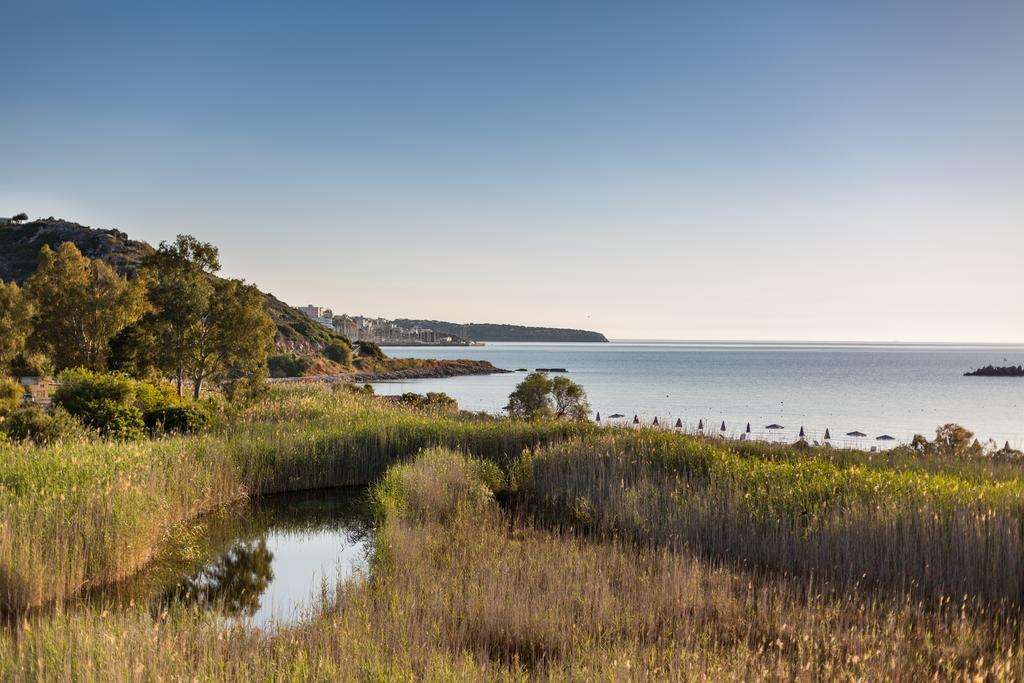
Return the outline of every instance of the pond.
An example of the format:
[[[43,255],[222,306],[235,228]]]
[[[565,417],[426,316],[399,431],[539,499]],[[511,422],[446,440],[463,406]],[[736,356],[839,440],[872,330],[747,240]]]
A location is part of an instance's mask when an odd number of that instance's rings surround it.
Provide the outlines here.
[[[91,599],[107,602],[148,602],[156,609],[183,603],[218,611],[232,620],[242,620],[261,628],[301,619],[320,596],[332,593],[339,583],[368,569],[372,538],[371,518],[364,486],[263,496],[206,518],[200,529],[184,532],[170,553],[132,579],[99,592]]]

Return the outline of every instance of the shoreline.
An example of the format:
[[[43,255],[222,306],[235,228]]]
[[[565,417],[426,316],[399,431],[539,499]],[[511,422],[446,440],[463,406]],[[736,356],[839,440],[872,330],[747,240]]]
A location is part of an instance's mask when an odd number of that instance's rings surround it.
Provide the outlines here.
[[[355,383],[366,383],[418,379],[428,379],[497,374],[508,374],[514,371],[495,367],[490,361],[480,360],[431,360],[412,367],[397,367],[393,369],[381,369],[299,377],[270,378],[269,382],[276,384],[310,384],[348,382]]]

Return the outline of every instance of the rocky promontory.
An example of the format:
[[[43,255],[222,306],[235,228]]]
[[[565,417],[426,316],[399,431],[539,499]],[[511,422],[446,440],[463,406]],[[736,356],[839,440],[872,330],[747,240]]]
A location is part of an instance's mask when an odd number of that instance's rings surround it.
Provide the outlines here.
[[[970,372],[964,373],[964,376],[994,377],[1024,377],[1024,366],[995,366],[989,365]]]
[[[405,380],[508,373],[512,371],[498,368],[488,361],[478,360],[389,359],[377,364],[371,369],[334,374],[272,379],[276,383],[314,383],[353,382],[360,383]]]

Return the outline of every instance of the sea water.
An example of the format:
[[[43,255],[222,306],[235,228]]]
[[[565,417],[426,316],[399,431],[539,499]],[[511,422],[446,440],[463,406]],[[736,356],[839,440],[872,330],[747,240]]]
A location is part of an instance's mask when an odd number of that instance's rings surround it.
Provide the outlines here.
[[[802,426],[810,440],[821,440],[827,427],[835,444],[871,447],[883,433],[907,442],[916,432],[931,436],[939,425],[954,421],[972,430],[981,439],[1024,448],[1024,378],[964,377],[964,373],[986,365],[1024,364],[1024,345],[852,344],[713,342],[621,342],[597,344],[495,343],[471,347],[385,347],[385,352],[395,357],[484,359],[503,369],[566,368],[568,377],[584,386],[593,409],[607,423],[611,414],[622,413],[629,424],[635,414],[643,421],[674,424],[677,418],[691,431],[702,421],[706,432],[718,434],[723,421],[726,436],[739,436],[750,422],[751,437],[793,441]],[[509,394],[526,373],[517,373],[380,383],[374,386],[380,394],[439,391],[452,395],[465,410],[501,412]],[[772,422],[785,426],[784,430],[764,430]],[[867,437],[845,437],[852,431],[864,432]]]

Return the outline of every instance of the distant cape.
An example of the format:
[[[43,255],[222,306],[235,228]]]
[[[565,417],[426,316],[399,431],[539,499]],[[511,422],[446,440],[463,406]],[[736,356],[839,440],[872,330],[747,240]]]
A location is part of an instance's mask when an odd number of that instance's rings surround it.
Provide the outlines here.
[[[538,327],[489,323],[470,323],[464,324],[434,320],[406,319],[395,319],[395,323],[406,328],[417,327],[428,328],[473,341],[488,342],[609,342],[603,333],[585,330],[561,328]]]

